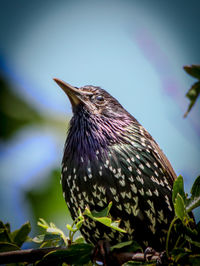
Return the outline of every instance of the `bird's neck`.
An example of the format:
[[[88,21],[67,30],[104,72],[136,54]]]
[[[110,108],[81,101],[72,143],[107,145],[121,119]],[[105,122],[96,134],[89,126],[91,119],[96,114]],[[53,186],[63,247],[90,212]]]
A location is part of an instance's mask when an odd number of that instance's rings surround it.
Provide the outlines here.
[[[86,113],[74,115],[70,122],[70,126],[67,139],[65,144],[65,148],[64,159],[69,158],[74,158],[71,160],[80,160],[80,158],[91,160],[95,159],[97,152],[101,153],[101,151],[105,152],[109,150],[109,146],[116,143],[120,142],[123,137],[124,133],[129,126],[131,122],[131,120],[127,118],[123,119],[118,119],[118,120],[110,118],[108,119],[104,118],[104,119],[98,116],[92,116]]]

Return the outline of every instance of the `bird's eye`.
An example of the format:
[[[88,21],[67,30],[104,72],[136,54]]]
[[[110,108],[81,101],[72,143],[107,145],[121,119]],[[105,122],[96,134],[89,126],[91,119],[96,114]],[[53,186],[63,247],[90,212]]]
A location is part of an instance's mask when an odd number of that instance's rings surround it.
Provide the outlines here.
[[[104,101],[104,97],[101,95],[97,95],[96,98],[97,101],[102,102]]]

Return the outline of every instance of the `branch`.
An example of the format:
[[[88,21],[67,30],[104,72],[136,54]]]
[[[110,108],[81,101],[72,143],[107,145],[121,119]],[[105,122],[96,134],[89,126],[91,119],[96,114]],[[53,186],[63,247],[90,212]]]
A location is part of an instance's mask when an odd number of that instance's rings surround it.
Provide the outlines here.
[[[18,262],[35,262],[42,259],[43,257],[43,256],[52,251],[61,250],[65,250],[65,248],[57,247],[49,247],[51,248],[47,248],[33,249],[21,250],[5,252],[1,252],[0,255],[0,264],[4,264]]]
[[[37,261],[42,259],[45,255],[52,251],[62,250],[63,251],[67,250],[67,248],[55,247],[49,247],[51,248],[30,249],[5,252],[1,252],[0,255],[0,264],[4,264],[20,262],[24,262],[33,263]],[[115,265],[121,265],[126,262],[131,261],[139,262],[152,261],[157,261],[161,259],[161,253],[156,252],[153,254],[149,254],[145,255],[144,253],[123,252],[112,252],[114,253],[110,254],[110,259],[112,262],[115,261]],[[66,261],[66,256],[65,259]]]
[[[124,263],[129,261],[140,262],[155,261],[159,262],[166,258],[163,257],[163,252],[159,253],[160,252],[154,252],[151,254],[147,254],[139,252],[135,253],[131,252],[122,252],[120,253],[114,252],[112,255],[115,260],[117,261],[118,265],[120,265],[124,264]]]

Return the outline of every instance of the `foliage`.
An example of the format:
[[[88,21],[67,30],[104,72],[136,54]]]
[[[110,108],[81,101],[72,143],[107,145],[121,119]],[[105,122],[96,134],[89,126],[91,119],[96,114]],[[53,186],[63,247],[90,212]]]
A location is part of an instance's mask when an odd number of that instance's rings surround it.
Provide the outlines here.
[[[167,236],[166,243],[166,253],[173,263],[183,263],[183,257],[184,259],[184,263],[189,262],[195,265],[196,261],[200,262],[200,256],[196,254],[200,254],[200,222],[196,225],[191,211],[200,206],[200,176],[196,179],[193,185],[191,191],[191,195],[189,199],[188,195],[184,192],[184,185],[182,176],[179,176],[174,183],[172,196],[174,207],[175,212],[175,216],[170,225]],[[170,238],[173,228],[177,234],[177,238],[173,248],[169,253],[169,246]]]
[[[192,86],[187,93],[186,96],[190,101],[190,103],[188,109],[184,115],[184,117],[186,117],[195,103],[200,93],[200,65],[193,65],[189,66],[184,66],[184,70],[190,75],[193,77],[198,79],[198,81],[192,85]]]
[[[28,236],[31,230],[31,226],[29,222],[27,222],[23,225],[19,229],[12,232],[11,233],[10,226],[8,223],[4,224],[1,220],[0,222],[0,252],[15,250],[20,250],[24,242],[29,240],[29,238]]]
[[[51,247],[60,248],[57,250],[53,250],[44,255],[42,259],[36,263],[39,265],[47,265],[51,262],[56,262],[57,265],[66,265],[65,263],[72,265],[84,265],[82,264],[92,265],[91,258],[91,254],[94,248],[92,245],[85,243],[82,236],[75,237],[76,232],[79,230],[86,219],[91,219],[102,224],[118,231],[125,232],[122,228],[119,227],[119,221],[112,221],[109,214],[112,204],[111,202],[105,209],[100,212],[91,211],[87,206],[83,214],[79,209],[78,217],[71,225],[67,224],[67,229],[69,230],[68,237],[65,232],[57,227],[54,223],[48,223],[43,219],[40,218],[37,225],[43,229],[43,233],[31,239],[28,235],[31,229],[30,223],[28,221],[19,229],[11,233],[9,224],[4,224],[0,222],[0,252],[20,250],[25,241],[32,241],[38,244],[40,249],[46,247]],[[174,206],[175,214],[174,218],[171,223],[166,238],[166,251],[168,263],[171,265],[187,265],[200,265],[200,222],[196,225],[191,211],[200,206],[200,175],[195,181],[192,187],[190,197],[184,192],[184,184],[182,176],[179,176],[174,182],[172,198]],[[111,247],[111,252],[115,250],[118,252],[121,250],[128,252],[135,252],[142,251],[141,247],[134,241],[129,241],[127,242],[119,243]],[[123,265],[141,264],[140,262],[136,262],[130,261]],[[155,265],[155,261],[147,261],[146,265]],[[174,239],[174,235],[176,235],[176,239]],[[144,261],[141,265],[145,265]]]
[[[38,111],[37,111],[19,96],[13,90],[17,88],[10,89],[10,84],[5,80],[1,78],[0,79],[0,119],[1,123],[0,134],[0,138],[3,139],[7,139],[13,135],[16,131],[27,125],[37,123],[37,124],[42,122],[43,120],[42,116],[40,115]]]

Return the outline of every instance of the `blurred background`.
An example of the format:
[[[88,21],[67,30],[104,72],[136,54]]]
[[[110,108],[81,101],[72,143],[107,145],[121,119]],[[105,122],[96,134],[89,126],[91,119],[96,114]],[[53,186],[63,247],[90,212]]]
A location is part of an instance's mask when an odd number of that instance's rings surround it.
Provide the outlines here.
[[[70,103],[63,91],[53,82],[52,78],[57,77],[76,86],[91,84],[100,86],[110,92],[131,114],[135,116],[152,135],[166,154],[178,175],[183,175],[185,182],[185,188],[188,193],[194,180],[200,172],[200,104],[198,100],[186,119],[182,118],[190,102],[184,96],[195,80],[186,74],[183,69],[183,65],[200,64],[200,54],[199,50],[200,36],[199,14],[200,10],[200,2],[195,0],[187,1],[165,1],[147,0],[139,1],[117,0],[79,0],[68,1],[38,0],[31,1],[21,0],[0,0],[0,160],[0,220],[11,222],[12,229],[16,229],[29,219],[35,231],[37,227],[36,222],[39,216],[63,228],[71,220],[62,195],[60,183],[60,167],[64,143],[71,112]],[[200,220],[200,211],[196,211],[196,219]]]

